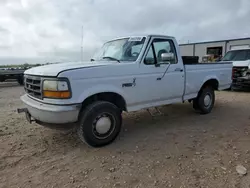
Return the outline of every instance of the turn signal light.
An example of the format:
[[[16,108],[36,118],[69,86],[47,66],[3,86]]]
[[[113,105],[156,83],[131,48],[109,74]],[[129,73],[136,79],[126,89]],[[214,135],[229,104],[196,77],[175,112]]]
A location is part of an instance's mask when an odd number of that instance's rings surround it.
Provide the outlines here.
[[[43,91],[43,97],[48,98],[64,99],[70,98],[71,94],[69,91]]]

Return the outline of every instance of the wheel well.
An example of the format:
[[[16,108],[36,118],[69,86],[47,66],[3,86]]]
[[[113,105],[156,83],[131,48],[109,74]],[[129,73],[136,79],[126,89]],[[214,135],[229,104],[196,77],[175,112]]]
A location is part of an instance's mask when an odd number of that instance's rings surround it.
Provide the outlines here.
[[[107,101],[112,103],[117,106],[117,107],[123,111],[124,111],[128,110],[126,108],[126,103],[123,97],[120,95],[116,93],[110,92],[103,92],[105,93],[101,93],[95,94],[91,96],[84,100],[82,104],[82,108],[84,108],[95,101]]]
[[[218,80],[216,79],[211,79],[207,81],[203,84],[202,88],[206,87],[207,86],[211,86],[214,90],[218,90],[219,84]]]

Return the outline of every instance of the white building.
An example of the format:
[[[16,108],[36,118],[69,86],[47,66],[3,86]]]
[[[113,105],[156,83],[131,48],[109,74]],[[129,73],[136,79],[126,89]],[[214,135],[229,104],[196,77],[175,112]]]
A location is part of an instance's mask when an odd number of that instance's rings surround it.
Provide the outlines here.
[[[180,44],[180,49],[182,56],[199,56],[199,61],[201,61],[203,56],[210,54],[212,54],[218,56],[224,56],[226,52],[232,49],[241,48],[249,48],[250,46],[250,38],[241,38],[237,39],[233,39],[217,41],[201,42],[196,43]]]

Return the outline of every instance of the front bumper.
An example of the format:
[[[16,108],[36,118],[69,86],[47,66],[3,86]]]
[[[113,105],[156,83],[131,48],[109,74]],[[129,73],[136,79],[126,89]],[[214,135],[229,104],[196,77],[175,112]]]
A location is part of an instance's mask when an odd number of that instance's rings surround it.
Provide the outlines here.
[[[243,77],[239,77],[233,81],[232,86],[235,87],[246,88],[250,88],[250,75]]]
[[[22,96],[21,97],[22,102],[23,101],[25,105],[27,110],[23,110],[25,111],[27,117],[27,114],[38,123],[42,125],[51,124],[59,125],[62,124],[67,124],[74,123],[78,121],[78,116],[81,108],[81,104],[67,105],[59,105],[47,104],[40,102],[37,101],[31,98],[26,94]]]

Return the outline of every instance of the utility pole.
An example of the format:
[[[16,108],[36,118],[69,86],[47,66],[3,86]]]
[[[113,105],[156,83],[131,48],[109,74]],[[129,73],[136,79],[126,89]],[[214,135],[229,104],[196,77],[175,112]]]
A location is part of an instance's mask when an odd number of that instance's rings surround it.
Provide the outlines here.
[[[82,25],[81,32],[81,62],[83,62],[83,27]]]

